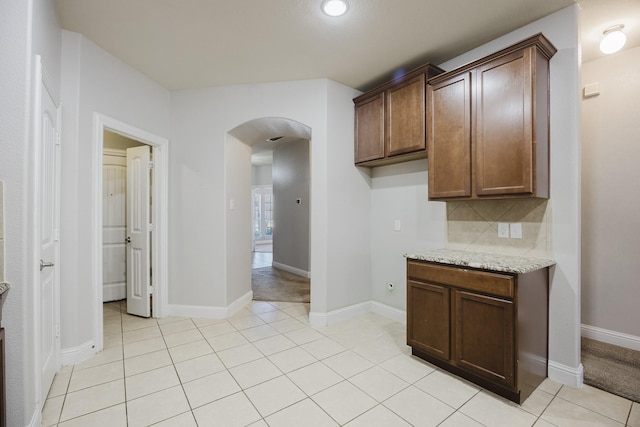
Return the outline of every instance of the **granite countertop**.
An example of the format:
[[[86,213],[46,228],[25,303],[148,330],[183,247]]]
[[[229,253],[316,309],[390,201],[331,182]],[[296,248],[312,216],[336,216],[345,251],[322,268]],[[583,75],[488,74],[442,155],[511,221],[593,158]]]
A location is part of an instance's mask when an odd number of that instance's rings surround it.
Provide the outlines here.
[[[554,265],[555,261],[548,259],[529,257],[497,254],[445,249],[438,249],[415,253],[408,253],[404,255],[407,259],[420,260],[467,267],[496,271],[520,274],[527,273]]]
[[[10,287],[9,283],[5,282],[0,282],[0,296],[6,292]]]

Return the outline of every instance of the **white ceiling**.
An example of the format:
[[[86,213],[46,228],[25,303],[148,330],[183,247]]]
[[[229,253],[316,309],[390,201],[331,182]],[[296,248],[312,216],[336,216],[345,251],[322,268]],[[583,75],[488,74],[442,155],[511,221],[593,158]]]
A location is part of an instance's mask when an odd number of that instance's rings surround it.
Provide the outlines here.
[[[575,2],[575,0],[351,0],[349,12],[339,19],[323,15],[318,0],[55,0],[61,24],[64,29],[81,33],[106,50],[170,90],[224,85],[320,78],[327,78],[361,90],[366,90],[389,79],[398,70],[406,70],[427,62],[438,64]],[[640,45],[640,0],[577,0],[582,8],[581,36],[584,62],[599,58],[598,45],[603,29],[622,22],[629,39],[626,49]]]

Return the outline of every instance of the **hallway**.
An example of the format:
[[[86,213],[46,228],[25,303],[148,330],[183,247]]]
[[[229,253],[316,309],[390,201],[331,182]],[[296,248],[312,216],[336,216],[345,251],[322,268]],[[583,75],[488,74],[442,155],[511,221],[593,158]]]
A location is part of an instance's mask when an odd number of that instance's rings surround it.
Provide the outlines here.
[[[310,303],[310,279],[290,273],[286,271],[272,267],[273,254],[272,253],[272,245],[256,245],[256,250],[252,254],[252,282],[253,300],[258,301],[278,301],[306,303]]]

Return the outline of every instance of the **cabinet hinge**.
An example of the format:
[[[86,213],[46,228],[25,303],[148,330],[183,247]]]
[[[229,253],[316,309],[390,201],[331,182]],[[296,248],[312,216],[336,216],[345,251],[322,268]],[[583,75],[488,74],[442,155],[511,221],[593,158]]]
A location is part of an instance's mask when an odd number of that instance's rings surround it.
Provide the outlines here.
[[[60,131],[56,131],[56,145],[61,145],[61,133]]]
[[[59,241],[60,239],[60,229],[55,229],[54,232],[54,241]]]
[[[149,294],[153,294],[154,292],[154,286],[152,285],[151,284],[148,288],[148,292]]]
[[[60,325],[55,325],[55,337],[60,337],[60,329],[61,331]]]
[[[148,224],[148,231],[154,231],[155,229],[155,228],[154,224]]]
[[[148,168],[150,169],[154,169],[154,162],[152,161],[151,160],[148,164]]]

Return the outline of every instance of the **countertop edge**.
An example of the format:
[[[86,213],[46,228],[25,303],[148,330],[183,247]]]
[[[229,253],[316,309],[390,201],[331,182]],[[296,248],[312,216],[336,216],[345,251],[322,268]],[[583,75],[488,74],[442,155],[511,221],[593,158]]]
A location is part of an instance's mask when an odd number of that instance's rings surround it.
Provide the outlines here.
[[[554,260],[545,258],[527,257],[512,255],[485,253],[455,250],[440,249],[411,253],[405,253],[403,257],[413,260],[424,261],[456,266],[475,268],[485,270],[519,274],[524,274],[550,267],[556,264]]]
[[[0,296],[1,296],[7,291],[10,289],[10,284],[7,282],[0,282]]]

